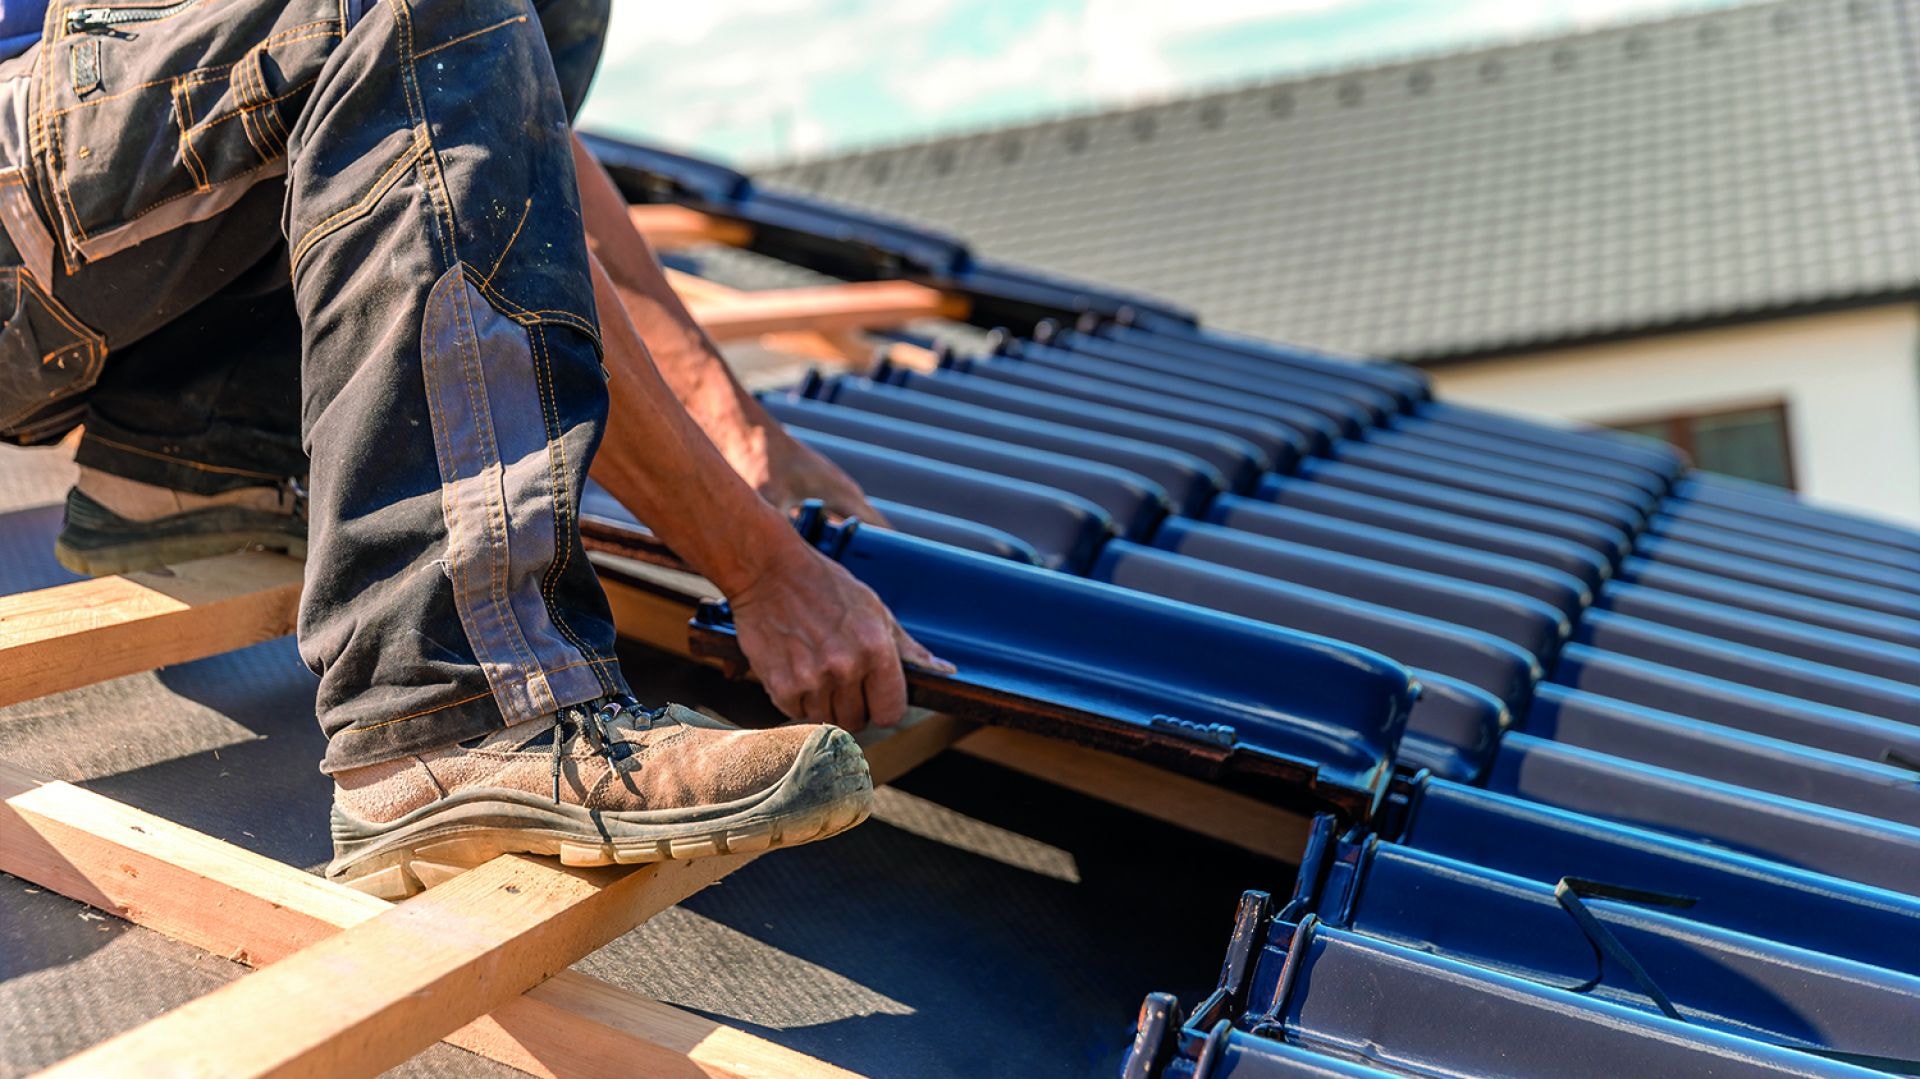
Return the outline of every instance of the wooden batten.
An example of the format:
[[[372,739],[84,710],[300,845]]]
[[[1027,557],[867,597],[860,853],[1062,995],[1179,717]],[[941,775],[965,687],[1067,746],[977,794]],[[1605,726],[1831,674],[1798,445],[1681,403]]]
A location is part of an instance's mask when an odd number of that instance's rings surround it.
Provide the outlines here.
[[[212,1076],[330,1076],[378,1074],[503,1006],[642,922],[750,862],[758,854],[744,853],[638,867],[569,868],[546,858],[502,857],[300,950],[264,969],[54,1066],[45,1076],[140,1075],[151,1071]],[[863,745],[876,782],[885,782],[935,755],[971,729],[951,717],[923,713]]]
[[[772,351],[819,360],[837,365],[864,368],[872,362],[876,350],[874,345],[860,336],[858,331],[783,331],[764,334],[759,337],[759,345]]]
[[[954,746],[958,751],[1220,841],[1295,865],[1303,854],[1310,818],[1187,776],[1163,770],[1133,759],[1012,728],[982,727]]]
[[[707,244],[742,246],[751,241],[752,229],[744,223],[721,218],[681,206],[669,204],[640,204],[629,207],[629,215],[637,231],[657,250],[671,250]]]
[[[939,366],[939,356],[934,350],[902,342],[893,342],[886,347],[885,358],[895,366],[918,372],[929,373],[937,370]]]
[[[201,560],[165,569],[97,579],[0,597],[0,706],[101,681],[233,650],[293,632],[301,583],[302,563],[280,555],[251,552]]]
[[[393,905],[67,783],[45,781],[0,763],[0,870],[236,962],[262,967],[385,912]],[[850,1073],[751,1035],[574,972],[565,972],[447,1036],[450,1043],[545,1079],[588,1079],[635,1074],[769,1079],[780,1076],[846,1076]]]
[[[921,318],[961,319],[967,314],[967,300],[906,281],[873,281],[744,293],[723,303],[689,302],[694,317],[716,341],[740,340],[783,331],[832,332],[895,326]]]
[[[615,871],[571,871],[525,858],[503,858],[471,871],[410,902],[398,905],[47,1070],[46,1076],[140,1075],[147,1072],[212,1076],[318,1076],[373,1075],[397,1065],[481,1015],[500,1007],[664,906],[679,900],[732,866],[695,863],[686,871],[670,866],[621,875]],[[648,900],[631,923],[623,916],[621,900]],[[645,889],[664,874],[672,887]]]
[[[601,582],[620,635],[674,655],[691,658],[688,625],[700,600],[719,597],[719,590],[697,574],[660,566],[653,566],[596,552],[593,556],[596,563],[605,562],[617,566],[622,577],[602,575]],[[620,578],[643,578],[653,587],[639,587]]]
[[[691,313],[700,306],[710,310],[739,302],[753,294],[692,274],[669,267],[664,270],[668,282],[682,302],[688,305]]]
[[[371,1075],[410,1057],[440,1037],[535,1074],[565,1076],[655,1074],[767,1076],[845,1074],[840,1069],[579,975],[553,974],[647,918],[753,860],[745,854],[627,869],[572,869],[535,858],[501,858],[398,907],[327,882],[65,783],[49,783],[0,764],[0,869],[238,961],[275,965],[62,1063],[48,1075],[141,1074],[154,1064],[206,1075]],[[883,783],[939,752],[971,729],[955,719],[922,713],[898,729],[863,739],[874,777]]]

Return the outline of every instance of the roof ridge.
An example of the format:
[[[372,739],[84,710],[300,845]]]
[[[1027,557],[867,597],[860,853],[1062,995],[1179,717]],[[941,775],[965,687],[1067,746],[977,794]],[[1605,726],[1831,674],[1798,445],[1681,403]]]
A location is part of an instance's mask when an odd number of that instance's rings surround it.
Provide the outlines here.
[[[1309,68],[1283,75],[1277,72],[1149,97],[1118,105],[1109,103],[1066,106],[1029,120],[1012,123],[964,123],[933,133],[853,143],[827,154],[781,156],[747,164],[742,169],[754,173],[775,173],[854,162],[873,157],[899,154],[977,139],[1024,135],[1076,123],[1096,122],[1253,93],[1392,72],[1401,69],[1478,57],[1493,53],[1526,51],[1624,33],[1657,31],[1727,17],[1751,18],[1774,9],[1822,6],[1833,0],[1674,0],[1691,8],[1659,15],[1610,19],[1571,30],[1490,36],[1476,43],[1429,49],[1412,49],[1400,54],[1363,63]]]

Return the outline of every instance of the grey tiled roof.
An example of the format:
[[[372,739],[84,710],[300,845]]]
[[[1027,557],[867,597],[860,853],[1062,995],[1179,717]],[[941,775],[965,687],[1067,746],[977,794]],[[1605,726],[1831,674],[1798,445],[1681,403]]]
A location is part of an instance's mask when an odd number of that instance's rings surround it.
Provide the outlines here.
[[[1196,308],[1213,325],[1320,346],[1415,359],[1506,349],[1920,291],[1920,4],[1912,0],[1785,0],[1547,40],[1259,86],[1161,104],[783,166],[763,173],[762,180],[922,220],[964,235],[983,253],[1155,293]]]

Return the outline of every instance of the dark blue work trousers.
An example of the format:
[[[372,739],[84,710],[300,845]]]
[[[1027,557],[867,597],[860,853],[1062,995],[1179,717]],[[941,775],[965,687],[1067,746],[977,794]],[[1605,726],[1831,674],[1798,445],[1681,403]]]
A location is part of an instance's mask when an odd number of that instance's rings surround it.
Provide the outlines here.
[[[309,551],[299,623],[300,653],[317,674],[329,772],[449,744],[626,689],[614,657],[612,616],[580,544],[576,507],[604,427],[608,402],[570,144],[570,123],[600,53],[606,0],[189,0],[169,5],[94,1],[52,4],[42,43],[0,68],[0,438],[45,443],[83,422],[82,464],[192,492],[300,478],[310,493]]]

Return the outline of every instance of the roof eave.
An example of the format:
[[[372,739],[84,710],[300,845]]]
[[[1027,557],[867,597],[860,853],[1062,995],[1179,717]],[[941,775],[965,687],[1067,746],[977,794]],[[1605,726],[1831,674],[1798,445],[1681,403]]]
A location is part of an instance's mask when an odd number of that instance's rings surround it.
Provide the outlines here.
[[[1491,342],[1463,342],[1431,350],[1385,353],[1382,358],[1430,369],[1596,345],[1610,344],[1656,336],[1726,328],[1784,319],[1874,307],[1920,302],[1920,282],[1897,289],[1755,308],[1711,315],[1693,316],[1614,328]]]

